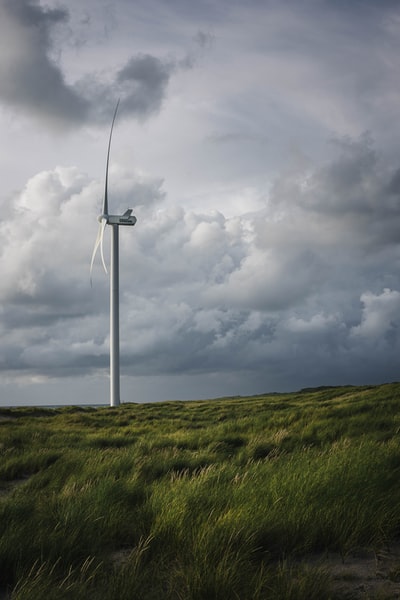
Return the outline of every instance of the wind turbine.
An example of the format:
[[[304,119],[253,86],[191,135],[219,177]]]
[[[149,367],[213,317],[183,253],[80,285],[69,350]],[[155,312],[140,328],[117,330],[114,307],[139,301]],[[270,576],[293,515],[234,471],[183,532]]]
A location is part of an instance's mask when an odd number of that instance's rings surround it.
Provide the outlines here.
[[[113,116],[109,138],[106,164],[105,185],[102,214],[98,216],[99,225],[98,232],[92,255],[90,267],[90,274],[91,274],[96,254],[99,247],[104,270],[107,274],[107,269],[104,257],[103,248],[103,243],[104,233],[106,225],[111,226],[111,245],[110,268],[110,406],[120,406],[120,366],[119,321],[119,226],[134,226],[137,220],[132,214],[132,209],[127,209],[123,215],[110,215],[108,207],[108,180],[109,162],[111,143],[114,125],[120,101],[118,100]]]

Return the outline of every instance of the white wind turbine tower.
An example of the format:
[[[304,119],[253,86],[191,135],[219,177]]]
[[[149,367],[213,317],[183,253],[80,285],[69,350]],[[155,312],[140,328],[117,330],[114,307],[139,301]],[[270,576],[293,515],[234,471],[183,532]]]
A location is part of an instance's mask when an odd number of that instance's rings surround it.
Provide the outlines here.
[[[119,226],[134,226],[137,220],[132,214],[132,209],[128,209],[123,215],[110,215],[108,212],[108,181],[109,161],[111,142],[114,124],[119,106],[119,99],[114,112],[112,121],[108,144],[105,180],[105,187],[102,214],[98,216],[99,228],[92,255],[90,269],[90,273],[92,273],[93,264],[98,248],[100,247],[101,260],[105,271],[107,274],[107,269],[104,257],[103,248],[103,243],[104,233],[106,225],[111,225],[110,289],[110,406],[120,406],[120,381],[119,316]]]

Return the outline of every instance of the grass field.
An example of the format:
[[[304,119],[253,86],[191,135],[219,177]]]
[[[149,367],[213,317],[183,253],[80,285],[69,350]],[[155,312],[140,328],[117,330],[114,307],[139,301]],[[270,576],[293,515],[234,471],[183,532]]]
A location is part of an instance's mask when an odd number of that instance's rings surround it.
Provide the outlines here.
[[[309,557],[339,552],[343,559],[363,547],[377,552],[400,537],[400,383],[371,387],[322,388],[294,393],[200,401],[123,405],[119,408],[0,409],[0,597],[16,600],[62,600],[66,599],[125,600],[315,600],[340,598],[325,568]],[[390,580],[399,581],[400,563],[391,570]]]

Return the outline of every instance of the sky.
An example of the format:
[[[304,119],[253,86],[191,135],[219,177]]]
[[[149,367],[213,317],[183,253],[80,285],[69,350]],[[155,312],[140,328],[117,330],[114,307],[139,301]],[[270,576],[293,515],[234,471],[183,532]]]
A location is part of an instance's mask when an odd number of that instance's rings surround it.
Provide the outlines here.
[[[90,285],[89,267],[103,199],[107,144],[113,112],[119,97],[121,101],[112,139],[109,178],[109,209],[116,215],[131,207],[138,224],[120,229],[121,401],[144,402],[283,392],[324,385],[375,384],[400,380],[400,146],[399,103],[400,5],[398,0],[112,0],[0,0],[0,405],[108,403],[109,395],[109,281],[97,256]],[[109,262],[109,233],[106,229],[105,254]]]

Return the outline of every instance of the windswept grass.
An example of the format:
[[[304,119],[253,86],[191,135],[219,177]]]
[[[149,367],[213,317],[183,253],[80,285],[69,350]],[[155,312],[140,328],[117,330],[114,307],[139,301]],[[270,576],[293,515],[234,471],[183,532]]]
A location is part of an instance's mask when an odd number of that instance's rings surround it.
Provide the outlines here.
[[[296,393],[190,402],[171,402],[142,405],[127,404],[117,409],[69,408],[56,410],[24,409],[2,409],[0,425],[0,586],[12,600],[86,598],[90,599],[265,600],[334,599],[327,573],[302,561],[309,553],[337,551],[344,557],[362,545],[377,549],[400,535],[400,383],[374,387],[323,388]]]

